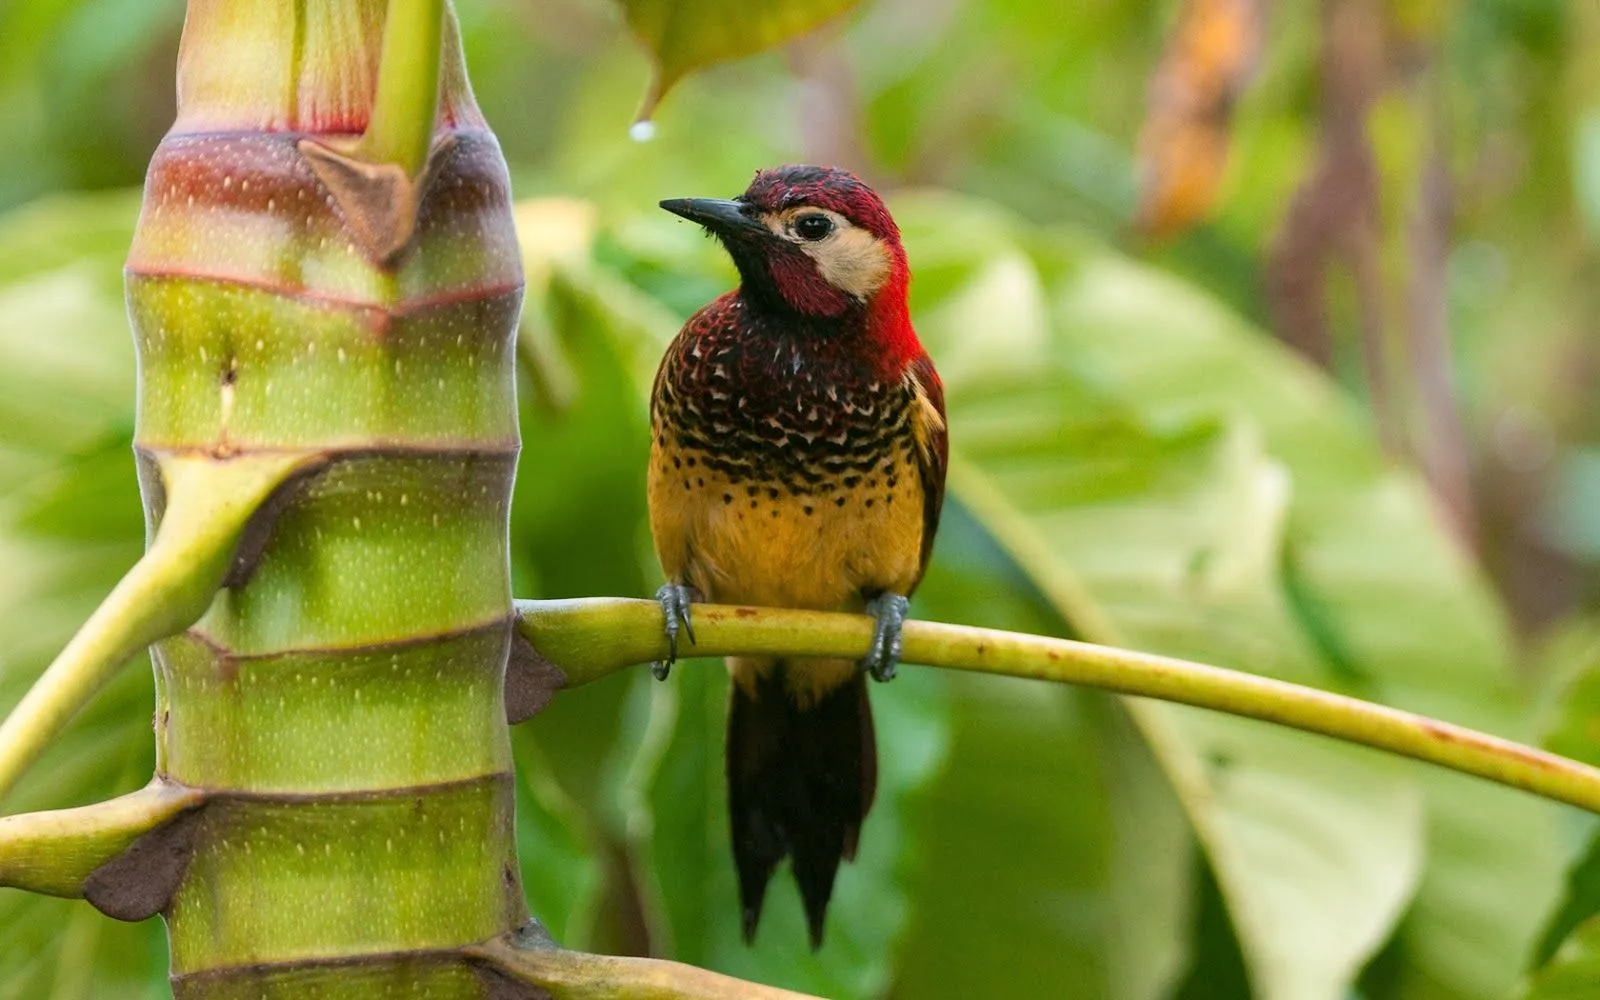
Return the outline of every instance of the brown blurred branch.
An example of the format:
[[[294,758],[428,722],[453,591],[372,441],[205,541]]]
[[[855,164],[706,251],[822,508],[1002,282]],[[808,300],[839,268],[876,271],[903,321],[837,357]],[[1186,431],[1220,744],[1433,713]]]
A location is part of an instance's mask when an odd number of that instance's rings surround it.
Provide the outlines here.
[[[1327,276],[1331,265],[1341,261],[1349,270],[1355,287],[1361,332],[1363,360],[1371,405],[1385,448],[1400,454],[1404,440],[1385,354],[1385,325],[1380,253],[1381,223],[1377,164],[1366,131],[1367,118],[1381,88],[1385,37],[1380,9],[1374,0],[1324,0],[1322,51],[1323,108],[1316,164],[1294,197],[1267,260],[1268,297],[1278,336],[1321,367],[1332,368],[1333,348],[1326,314]]]
[[[1473,547],[1476,535],[1476,508],[1467,440],[1456,398],[1449,329],[1447,292],[1449,243],[1453,217],[1452,183],[1442,150],[1437,146],[1422,168],[1415,209],[1409,224],[1410,268],[1408,341],[1411,369],[1423,422],[1417,456],[1426,477],[1441,503],[1447,524],[1464,543]]]

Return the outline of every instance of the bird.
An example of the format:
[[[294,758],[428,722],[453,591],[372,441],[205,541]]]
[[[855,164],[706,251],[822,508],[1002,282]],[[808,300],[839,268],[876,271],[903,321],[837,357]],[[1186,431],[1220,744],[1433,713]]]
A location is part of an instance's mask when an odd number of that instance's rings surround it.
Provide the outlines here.
[[[692,643],[692,601],[871,614],[875,623],[864,660],[732,656],[725,771],[744,940],[753,945],[768,884],[781,861],[791,858],[813,951],[821,947],[827,909],[841,860],[853,860],[877,784],[876,741],[865,676],[884,682],[895,676],[909,600],[928,564],[943,502],[948,440],[942,383],[911,322],[908,299],[911,272],[896,224],[879,195],[849,170],[791,164],[758,172],[743,194],[733,199],[687,198],[661,201],[662,209],[702,226],[732,257],[740,283],[695,313],[666,350],[652,388],[648,509],[654,544],[666,581],[658,593],[671,653],[651,668],[664,681],[677,655],[680,630]]]

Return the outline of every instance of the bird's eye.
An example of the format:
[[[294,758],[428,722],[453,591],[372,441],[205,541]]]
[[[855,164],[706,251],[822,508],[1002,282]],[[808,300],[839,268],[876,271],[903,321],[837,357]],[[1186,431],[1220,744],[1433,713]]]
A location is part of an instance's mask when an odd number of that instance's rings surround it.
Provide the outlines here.
[[[794,223],[794,232],[803,239],[809,241],[816,241],[827,237],[833,230],[833,222],[828,216],[821,214],[810,214],[798,217]]]

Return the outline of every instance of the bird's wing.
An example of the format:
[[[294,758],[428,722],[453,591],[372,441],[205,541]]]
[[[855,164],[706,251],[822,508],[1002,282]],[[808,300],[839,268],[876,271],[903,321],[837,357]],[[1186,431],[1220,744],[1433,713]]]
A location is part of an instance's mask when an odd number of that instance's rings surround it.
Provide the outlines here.
[[[913,417],[913,425],[918,447],[917,455],[924,496],[924,521],[918,578],[929,561],[942,507],[948,457],[948,435],[943,386],[930,358],[925,353],[908,367],[908,374],[916,399],[916,410]]]

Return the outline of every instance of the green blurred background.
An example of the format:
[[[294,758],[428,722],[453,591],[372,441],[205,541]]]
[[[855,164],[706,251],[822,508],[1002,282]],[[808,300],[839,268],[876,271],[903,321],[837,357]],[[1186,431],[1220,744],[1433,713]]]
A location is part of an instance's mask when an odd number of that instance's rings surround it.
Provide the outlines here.
[[[512,529],[519,596],[646,594],[657,581],[643,524],[644,392],[661,346],[687,314],[733,280],[714,246],[652,208],[661,197],[736,194],[759,166],[810,160],[855,168],[889,196],[912,253],[916,318],[951,388],[954,498],[917,614],[1117,642],[1320,684],[1600,759],[1600,346],[1600,5],[1554,0],[873,0],[798,42],[691,76],[665,96],[651,143],[627,138],[651,64],[610,0],[456,0],[475,90],[512,166],[531,281],[523,334],[525,450]],[[1515,795],[1233,720],[1076,692],[913,671],[876,692],[885,784],[858,863],[843,872],[825,949],[808,955],[791,887],[780,878],[756,949],[739,944],[720,783],[722,673],[712,665],[658,687],[628,676],[568,694],[517,733],[524,874],[534,908],[567,945],[674,957],[831,996],[1501,1000],[1518,994],[1598,998],[1600,854],[1565,876],[1590,834],[1588,821]],[[172,117],[179,0],[0,0],[0,589],[0,707],[10,705],[139,549],[141,524],[129,456],[134,368],[118,283],[144,165]],[[159,924],[125,928],[77,906],[0,890],[0,997],[162,996],[165,958]],[[138,785],[150,773],[148,676],[135,668],[95,704],[11,805],[74,805]],[[719,4],[684,2],[686,31]],[[1578,925],[1554,964],[1527,976]]]

